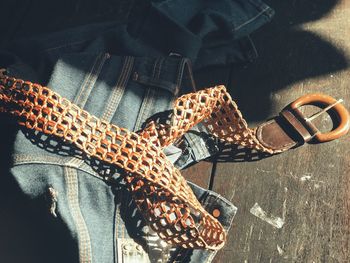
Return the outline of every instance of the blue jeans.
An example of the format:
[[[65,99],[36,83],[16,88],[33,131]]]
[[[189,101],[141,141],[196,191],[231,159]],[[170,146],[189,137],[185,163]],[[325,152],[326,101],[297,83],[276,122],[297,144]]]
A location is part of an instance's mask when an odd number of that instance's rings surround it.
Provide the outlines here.
[[[176,1],[159,1],[151,6],[150,12],[157,12],[161,19],[155,15],[149,18],[130,25],[130,29],[136,38],[132,38],[125,26],[118,27],[113,23],[91,25],[37,38],[18,40],[9,47],[9,52],[0,53],[2,67],[6,67],[9,75],[39,83],[47,86],[99,118],[134,131],[141,129],[146,120],[171,110],[173,100],[180,94],[194,91],[190,71],[190,60],[183,57],[166,56],[171,52],[189,56],[199,68],[211,64],[221,64],[238,60],[238,53],[247,61],[253,49],[249,41],[244,45],[235,41],[268,20],[273,12],[257,0],[250,0],[239,5],[247,8],[245,17],[242,12],[231,22],[236,30],[230,41],[212,46],[201,45],[194,50],[190,44],[201,35],[202,40],[211,38],[204,31],[182,30],[183,37],[189,41],[176,46],[176,38],[166,49],[158,48],[150,37],[149,26],[153,25],[155,29],[164,18],[168,23],[186,23],[186,17],[182,17],[183,21],[175,21],[170,6]],[[149,228],[136,207],[120,176],[120,172],[113,167],[88,158],[72,146],[40,133],[22,128],[18,130],[7,117],[1,116],[9,142],[1,151],[2,160],[9,160],[2,168],[4,174],[11,178],[8,187],[2,183],[3,192],[12,200],[8,203],[1,199],[6,207],[22,209],[16,214],[21,220],[17,223],[23,226],[22,236],[30,250],[21,249],[26,262],[206,262],[210,262],[216,253],[208,250],[195,250],[171,247],[163,241]],[[208,157],[215,152],[207,137],[205,128],[199,125],[186,135],[181,149],[173,146],[164,150],[179,169]],[[228,232],[237,208],[221,195],[189,183],[197,197],[207,211],[220,210],[219,220]],[[169,32],[155,31],[159,38],[166,37]],[[8,261],[13,262],[22,255],[14,253]],[[232,43],[236,43],[241,48],[228,51]],[[37,247],[31,239],[41,241]],[[212,61],[213,54],[222,54]],[[140,27],[140,22],[145,21],[145,27]],[[14,242],[14,248],[21,247]]]
[[[66,232],[67,238],[77,249],[67,254],[60,250],[50,256],[54,259],[58,258],[62,262],[73,262],[77,260],[84,262],[131,262],[135,260],[142,262],[167,262],[175,259],[181,262],[203,262],[214,256],[214,252],[205,250],[189,250],[169,246],[150,230],[137,209],[118,172],[114,168],[87,158],[82,158],[82,154],[71,146],[43,134],[22,128],[18,132],[14,140],[12,157],[13,163],[10,172],[15,179],[21,191],[29,198],[30,202],[50,215],[53,228]],[[138,130],[147,119],[157,114],[171,109],[172,102],[185,83],[188,59],[182,58],[163,57],[157,58],[125,57],[113,56],[109,54],[71,53],[57,59],[53,64],[48,86],[81,107],[100,118],[132,130]],[[191,184],[196,195],[207,210],[219,209],[221,213],[219,220],[228,231],[237,208],[220,195]],[[188,165],[196,158],[203,158],[202,153],[208,151],[204,143],[188,141],[187,152],[191,153],[183,165]],[[8,67],[8,74],[17,77],[35,78],[21,63]],[[61,247],[61,242],[68,242],[54,236],[50,243],[55,243],[57,248]],[[176,147],[166,150],[169,156],[176,154]],[[39,203],[38,200],[47,200]]]

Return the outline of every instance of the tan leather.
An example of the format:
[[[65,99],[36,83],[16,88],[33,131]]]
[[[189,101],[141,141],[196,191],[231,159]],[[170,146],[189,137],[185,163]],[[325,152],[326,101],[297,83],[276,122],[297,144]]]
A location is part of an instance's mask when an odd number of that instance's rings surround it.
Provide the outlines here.
[[[340,102],[341,100],[338,101],[332,97],[324,94],[316,93],[311,94],[306,94],[298,99],[291,103],[290,107],[294,112],[300,113],[298,108],[304,105],[311,104],[320,104],[330,109],[331,108],[335,111],[339,121],[338,126],[330,132],[324,133],[319,132],[315,126],[310,122],[306,122],[306,125],[314,131],[315,135],[315,139],[319,142],[325,142],[333,140],[338,138],[348,133],[350,126],[350,117],[349,113],[345,107]]]

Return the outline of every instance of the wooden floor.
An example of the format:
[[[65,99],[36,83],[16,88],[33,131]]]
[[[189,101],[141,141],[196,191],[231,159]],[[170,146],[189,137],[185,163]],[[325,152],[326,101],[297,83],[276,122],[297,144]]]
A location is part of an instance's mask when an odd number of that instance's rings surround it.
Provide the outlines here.
[[[350,135],[339,140],[322,144],[309,144],[279,155],[257,161],[236,162],[232,156],[231,162],[202,162],[186,170],[185,176],[207,188],[210,176],[212,176],[214,190],[230,200],[239,208],[226,246],[217,255],[214,262],[350,262]],[[321,92],[339,99],[344,99],[344,104],[350,110],[350,0],[287,1],[271,0],[266,2],[275,9],[276,15],[272,23],[267,25],[253,36],[260,55],[258,61],[243,70],[231,69],[229,85],[231,93],[252,126],[278,114],[283,107],[303,94],[317,92]],[[323,130],[331,129],[330,118],[325,114],[318,119],[317,124]],[[257,210],[262,215],[257,218]]]
[[[233,156],[230,161],[202,162],[186,170],[184,176],[202,186],[207,187],[212,179],[214,190],[233,202],[239,208],[227,244],[217,255],[214,261],[218,263],[273,262],[350,262],[350,135],[339,140],[323,144],[306,145],[286,153],[257,161],[238,162]],[[350,109],[350,0],[264,0],[277,11],[274,20],[252,36],[260,55],[257,61],[245,69],[226,69],[213,73],[212,81],[219,79],[221,83],[226,82],[232,94],[252,127],[270,117],[277,115],[282,108],[303,94],[315,92],[322,92],[337,98],[343,98],[345,106]],[[43,27],[42,31],[46,32],[42,21],[49,21],[53,13],[61,14],[61,10],[57,7],[67,5],[71,2],[66,0],[52,7],[52,12],[47,12],[37,20],[23,19],[32,16],[23,5],[23,16],[20,12],[16,19],[23,18],[22,28],[15,25],[2,29],[11,36],[18,34]],[[321,129],[328,129],[330,125],[326,114],[318,119],[318,124]],[[67,19],[68,23],[74,21],[79,5],[66,9],[72,11]],[[260,218],[254,215],[257,211],[265,211]],[[6,1],[11,5],[21,1]],[[96,2],[90,1],[94,11]],[[9,21],[3,16],[2,24]],[[57,23],[54,28],[60,28],[61,23]],[[51,2],[40,1],[51,6]],[[103,5],[100,10],[107,10]]]

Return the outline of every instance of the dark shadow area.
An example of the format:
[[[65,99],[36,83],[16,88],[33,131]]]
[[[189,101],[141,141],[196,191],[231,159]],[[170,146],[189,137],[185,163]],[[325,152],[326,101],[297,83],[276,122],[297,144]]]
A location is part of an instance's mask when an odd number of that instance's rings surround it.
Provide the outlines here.
[[[317,35],[299,28],[302,24],[320,19],[329,13],[339,0],[326,0],[306,1],[300,0],[288,1],[268,0],[264,1],[275,10],[276,14],[271,23],[254,33],[252,37],[260,57],[253,64],[247,65],[242,69],[242,65],[233,65],[231,69],[227,68],[208,68],[196,73],[196,80],[199,87],[211,86],[220,83],[227,84],[233,96],[238,102],[247,120],[258,121],[267,117],[270,111],[270,96],[272,92],[285,88],[289,84],[315,76],[319,76],[346,68],[348,64],[342,51]],[[2,40],[6,42],[15,38],[61,30],[70,27],[99,22],[114,22],[125,23],[137,15],[141,14],[149,1],[117,1],[107,0],[98,2],[77,0],[73,1],[48,2],[44,1],[17,0],[15,1],[2,1],[2,9],[9,11],[3,13],[0,21],[4,29]]]
[[[77,243],[70,238],[69,229],[61,227],[66,227],[60,218],[54,218],[49,214],[48,199],[48,195],[41,195],[37,198],[33,200],[24,194],[11,174],[12,158],[11,159],[13,141],[18,131],[18,125],[14,124],[14,119],[4,114],[0,114],[0,135],[2,139],[2,143],[0,149],[0,165],[1,169],[0,184],[0,218],[1,222],[0,227],[0,248],[1,262],[11,262],[15,263],[20,262],[67,262],[66,255],[74,255],[78,262],[78,252]],[[61,247],[58,249],[55,243],[60,241]],[[60,253],[63,249],[66,253]],[[54,238],[55,242],[50,242]]]
[[[252,35],[253,40],[259,56],[257,60],[248,65],[233,65],[228,73],[226,68],[220,69],[216,68],[203,70],[194,74],[198,87],[206,87],[221,84],[226,84],[233,98],[237,103],[245,119],[249,122],[262,122],[271,116],[272,107],[271,102],[271,96],[274,92],[285,88],[289,85],[306,79],[336,72],[348,67],[348,62],[342,50],[313,32],[302,29],[302,24],[318,20],[330,13],[337,4],[339,0],[322,0],[310,1],[296,0],[290,1],[266,0],[265,2],[274,9],[276,13],[273,21]],[[211,175],[211,185],[215,184],[216,162],[254,161],[269,157],[248,149],[233,145],[228,145],[215,157],[209,160],[214,163]],[[314,140],[309,143],[318,143]],[[337,121],[333,116],[332,120]]]
[[[306,1],[301,0],[289,1],[267,0],[266,3],[274,9],[276,13],[273,21],[252,35],[253,40],[259,55],[258,59],[249,65],[233,65],[230,73],[226,73],[227,69],[223,69],[217,73],[218,69],[208,69],[196,73],[197,86],[202,87],[211,86],[222,82],[227,85],[234,100],[236,100],[243,115],[249,121],[264,121],[271,113],[271,93],[280,90],[293,83],[306,79],[339,71],[347,67],[348,63],[345,56],[341,50],[320,36],[309,31],[304,30],[300,26],[305,23],[317,20],[327,15],[338,2],[338,0],[328,0]]]
[[[252,37],[259,55],[258,59],[250,65],[244,65],[240,64],[222,68],[218,67],[205,69],[195,72],[195,79],[198,87],[206,87],[218,84],[226,84],[234,98],[248,121],[260,121],[269,116],[271,109],[271,93],[283,89],[288,85],[312,77],[319,76],[338,71],[347,67],[348,63],[342,51],[321,37],[309,31],[303,30],[300,26],[305,23],[320,19],[329,13],[339,1],[337,0],[327,0],[305,1],[301,0],[287,1],[269,0],[265,2],[274,9],[276,13],[272,22],[255,32]],[[16,12],[7,12],[1,18],[7,33],[3,33],[3,41],[25,36],[51,32],[64,29],[70,27],[99,22],[117,22],[121,24],[131,20],[136,16],[141,16],[142,12],[150,1],[113,1],[109,0],[98,2],[77,0],[73,1],[48,2],[42,1],[16,0],[18,1],[4,1],[3,10],[16,10]],[[113,54],[117,54],[121,51],[115,46],[105,47]],[[87,48],[79,46],[76,51]],[[115,36],[107,40],[112,41]]]
[[[24,37],[32,35],[48,33],[71,27],[92,23],[111,21],[116,21],[120,23],[126,22],[134,5],[140,6],[141,10],[146,1],[134,0],[112,0],[94,1],[74,0],[48,1],[40,0],[36,1],[26,0],[0,0],[1,4],[2,14],[0,18],[0,22],[2,26],[2,37],[0,40],[0,46],[11,40],[20,37]]]

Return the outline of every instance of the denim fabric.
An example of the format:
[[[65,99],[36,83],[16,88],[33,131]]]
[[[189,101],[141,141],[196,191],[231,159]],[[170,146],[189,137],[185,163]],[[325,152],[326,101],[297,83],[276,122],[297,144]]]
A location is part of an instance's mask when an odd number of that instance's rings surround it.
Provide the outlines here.
[[[76,50],[87,49],[97,52],[107,52],[121,56],[166,56],[173,52],[189,58],[193,62],[194,70],[213,65],[228,65],[228,64],[249,62],[256,58],[257,54],[249,34],[270,20],[274,14],[273,10],[259,0],[221,0],[217,1],[201,0],[162,0],[151,2],[147,10],[143,10],[138,16],[127,24],[121,24],[113,21],[103,23],[86,25],[71,29],[49,36],[45,35],[41,38],[30,39],[17,39],[7,47],[23,57],[27,57],[33,63],[35,51],[59,48],[60,52],[65,49],[69,50],[74,46]]]
[[[209,1],[190,1],[194,6],[206,3],[204,8],[191,9],[197,16],[186,13],[181,17],[176,16],[176,8],[182,1],[154,1],[150,8],[150,13],[158,11],[158,15],[148,16],[126,26],[117,26],[113,22],[86,26],[44,36],[18,40],[10,45],[7,52],[0,52],[0,67],[6,67],[9,75],[46,85],[97,117],[134,131],[140,130],[148,118],[160,118],[169,111],[176,96],[192,91],[194,87],[189,68],[190,60],[179,56],[168,56],[169,52],[188,56],[197,63],[197,67],[231,63],[251,52],[251,46],[242,44],[245,40],[237,39],[247,34],[268,20],[273,12],[258,0],[221,1],[222,5],[215,5]],[[210,262],[216,253],[206,250],[193,250],[171,247],[158,238],[148,227],[137,210],[122,180],[121,171],[83,155],[79,150],[56,139],[21,127],[12,137],[6,151],[12,152],[10,174],[18,188],[13,197],[22,193],[28,208],[23,218],[29,228],[37,229],[39,236],[43,236],[46,244],[37,248],[40,256],[33,261],[28,258],[28,262]],[[203,126],[197,125],[183,140],[184,148],[172,146],[164,150],[179,169],[208,157],[215,151]],[[195,194],[207,210],[219,209],[221,213],[218,219],[226,229],[230,227],[237,208],[220,195],[190,183]],[[178,32],[160,30],[158,25],[165,22],[179,28]],[[159,47],[157,39],[165,41]],[[220,36],[227,36],[219,43]],[[16,201],[10,204],[16,207]]]
[[[271,19],[274,15],[274,11],[260,0],[221,0],[217,1],[203,0],[153,0],[147,12],[140,14],[143,18],[132,22],[128,29],[131,35],[134,36],[143,43],[149,46],[155,47],[165,54],[172,52],[177,53],[189,58],[193,61],[195,70],[212,65],[224,65],[254,60],[257,55],[253,44],[248,35]]]
[[[129,193],[126,189],[119,172],[115,168],[87,158],[82,158],[82,153],[73,147],[46,135],[23,128],[19,130],[14,139],[12,159],[13,165],[10,172],[20,189],[31,202],[47,213],[52,226],[47,226],[50,233],[65,232],[65,238],[55,234],[48,242],[59,248],[62,243],[70,244],[69,254],[59,250],[54,253],[50,250],[51,262],[136,262],[202,262],[212,259],[214,252],[202,250],[187,250],[169,246],[151,231],[136,208]],[[50,69],[48,77],[26,64],[19,62],[7,67],[8,74],[19,78],[43,80],[47,79],[45,84],[86,110],[100,118],[132,130],[138,130],[147,119],[162,112],[168,112],[175,97],[180,91],[186,79],[188,60],[184,58],[165,57],[151,58],[114,56],[107,53],[97,54],[87,52],[69,53],[58,56],[46,52],[42,62],[37,56],[38,64]],[[235,207],[219,195],[191,184],[192,188],[203,205],[209,211],[217,207],[222,211],[220,220],[226,229],[230,228],[232,219],[236,211]],[[169,156],[179,155],[179,148],[171,147],[165,150]],[[55,192],[55,196],[50,195],[50,189]],[[46,200],[38,204],[37,200]]]

